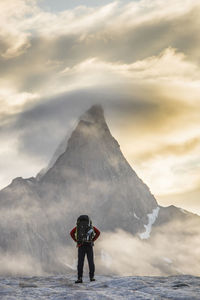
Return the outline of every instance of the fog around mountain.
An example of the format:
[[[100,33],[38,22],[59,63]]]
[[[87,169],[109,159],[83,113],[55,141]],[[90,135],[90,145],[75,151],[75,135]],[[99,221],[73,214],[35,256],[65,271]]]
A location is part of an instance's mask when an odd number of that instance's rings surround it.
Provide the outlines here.
[[[198,259],[200,217],[172,206],[164,208],[159,205],[147,186],[137,175],[127,162],[121,151],[118,143],[111,134],[104,117],[102,106],[95,105],[81,116],[68,141],[64,141],[48,167],[39,176],[27,179],[15,178],[9,186],[0,191],[0,205],[1,209],[0,228],[0,252],[1,274],[37,274],[65,273],[76,269],[76,249],[69,235],[69,231],[75,226],[77,217],[81,214],[87,214],[93,219],[93,224],[101,230],[101,235],[95,246],[97,272],[107,274],[130,275],[163,275],[187,273],[197,275],[199,274]]]

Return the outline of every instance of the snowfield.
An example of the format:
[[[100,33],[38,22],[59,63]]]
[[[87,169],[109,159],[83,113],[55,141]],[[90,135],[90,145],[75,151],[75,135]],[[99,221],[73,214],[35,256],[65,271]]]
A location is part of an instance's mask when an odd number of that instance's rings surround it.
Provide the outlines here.
[[[65,276],[35,277],[8,277],[6,278],[0,277],[0,300],[14,300],[23,299],[30,300],[43,299],[58,300],[71,299],[69,300],[78,299],[84,300],[91,299],[142,299],[146,300],[150,299],[154,300],[161,299],[186,299],[191,300],[200,299],[200,277],[196,277],[187,275],[172,276],[166,277],[156,277],[144,276],[126,277],[96,276],[97,281],[90,283],[87,277],[84,278],[84,284],[74,284],[75,276],[69,275]]]
[[[138,234],[141,239],[147,239],[151,236],[150,235],[152,228],[152,226],[155,222],[158,216],[160,208],[158,207],[154,209],[152,213],[147,215],[148,217],[148,224],[143,226],[146,228],[145,232],[144,232],[140,234]]]

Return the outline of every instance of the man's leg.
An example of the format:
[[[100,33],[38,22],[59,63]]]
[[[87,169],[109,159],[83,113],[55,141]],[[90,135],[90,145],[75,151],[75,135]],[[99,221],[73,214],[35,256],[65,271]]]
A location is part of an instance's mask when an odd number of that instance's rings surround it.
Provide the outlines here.
[[[89,273],[90,279],[93,279],[94,277],[95,267],[94,262],[93,247],[89,245],[87,247],[87,256],[89,268]]]
[[[82,278],[83,272],[84,260],[86,251],[85,250],[85,246],[80,246],[78,249],[78,264],[77,268],[78,274],[78,279],[81,278]]]

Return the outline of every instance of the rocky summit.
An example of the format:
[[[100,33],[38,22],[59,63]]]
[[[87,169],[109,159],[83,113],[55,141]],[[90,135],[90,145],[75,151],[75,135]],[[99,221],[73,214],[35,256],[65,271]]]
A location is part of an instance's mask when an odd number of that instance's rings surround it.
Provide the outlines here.
[[[85,213],[91,215],[96,224],[103,230],[113,230],[119,227],[132,233],[138,232],[148,220],[147,215],[159,206],[148,188],[136,174],[130,166],[121,152],[119,144],[113,137],[105,121],[103,110],[100,106],[93,106],[85,113],[81,117],[77,126],[73,132],[68,142],[67,147],[65,152],[59,156],[54,165],[40,179],[40,185],[46,194],[47,189],[50,193],[49,198],[54,201],[52,197],[57,199],[57,203],[64,202],[70,212],[70,217],[66,210],[66,217],[72,222],[80,214]]]

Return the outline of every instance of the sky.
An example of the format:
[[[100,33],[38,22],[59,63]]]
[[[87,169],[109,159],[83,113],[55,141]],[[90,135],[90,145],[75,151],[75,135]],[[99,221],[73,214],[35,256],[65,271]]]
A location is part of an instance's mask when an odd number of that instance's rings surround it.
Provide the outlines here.
[[[94,103],[103,104],[107,122],[113,135],[118,141],[125,157],[142,180],[146,183],[161,205],[175,205],[191,211],[200,214],[200,102],[199,98],[200,92],[200,0],[139,0],[135,1],[79,0],[68,1],[60,0],[0,0],[0,138],[1,142],[0,153],[0,188],[4,188],[16,177],[21,176],[25,178],[34,176],[47,165],[60,142],[70,134],[76,123],[77,118]]]

